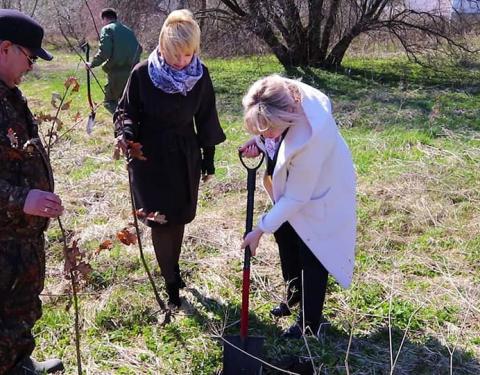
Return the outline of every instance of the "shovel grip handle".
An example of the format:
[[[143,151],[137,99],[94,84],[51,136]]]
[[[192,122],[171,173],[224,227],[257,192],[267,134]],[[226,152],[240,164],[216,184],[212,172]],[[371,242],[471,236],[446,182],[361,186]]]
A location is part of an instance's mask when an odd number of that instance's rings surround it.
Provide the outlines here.
[[[91,96],[91,72],[89,68],[87,71],[87,94],[88,100],[91,110],[91,116],[95,117],[94,116],[93,107],[93,102]],[[85,56],[86,62],[89,62],[90,56],[90,47],[88,43],[85,43],[84,47],[85,49]]]
[[[254,204],[254,200],[256,175],[256,171],[249,169],[247,179],[247,200],[246,219],[245,234],[246,234],[252,231],[253,225]]]

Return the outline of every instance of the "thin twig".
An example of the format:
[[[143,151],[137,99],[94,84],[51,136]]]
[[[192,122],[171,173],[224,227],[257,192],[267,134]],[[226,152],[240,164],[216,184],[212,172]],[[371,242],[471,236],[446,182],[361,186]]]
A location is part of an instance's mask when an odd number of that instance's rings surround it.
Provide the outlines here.
[[[56,139],[52,144],[52,146],[62,138],[70,132],[87,118],[87,116],[84,116],[82,117],[70,127],[61,134]],[[101,104],[96,104],[95,108],[94,106],[95,111],[99,108]]]
[[[157,302],[161,310],[166,312],[165,319],[166,322],[170,321],[171,313],[170,309],[167,309],[165,304],[159,294],[155,283],[150,271],[144,255],[143,248],[141,240],[141,235],[138,223],[138,219],[136,213],[136,207],[133,195],[132,179],[130,169],[127,165],[130,197],[135,229],[136,231],[138,242],[138,246],[140,253],[140,257],[148,277],[154,293]]]
[[[392,311],[393,295],[394,279],[395,275],[392,275],[391,290],[390,296],[389,299],[388,322],[389,342],[390,363],[390,375],[392,375],[394,366],[393,351],[392,334],[391,315]]]
[[[79,315],[78,297],[76,292],[77,288],[77,280],[74,272],[71,268],[70,273],[71,284],[72,290],[74,303],[75,319],[75,341],[77,361],[77,367],[78,375],[82,375],[81,351],[80,340]],[[57,219],[62,235],[63,242],[64,248],[64,255],[65,259],[68,259],[67,250],[68,252],[68,247],[66,237],[66,233],[63,227],[60,217],[57,218]]]
[[[38,4],[38,0],[35,0],[35,1],[31,14],[29,15],[33,18],[35,12]]]
[[[353,324],[350,331],[349,341],[348,343],[347,350],[344,362],[345,367],[346,371],[346,375],[350,375],[349,362],[349,356],[352,342],[353,338]]]
[[[99,40],[100,40],[100,36],[97,25],[96,24],[94,16],[89,5],[87,0],[84,0],[85,4],[90,14],[95,30]]]
[[[305,320],[305,316],[304,289],[305,291],[304,282],[304,271],[302,268],[301,275],[302,295],[302,309],[301,307],[302,313],[302,337],[304,341],[309,357],[312,367],[314,371],[314,375],[318,374],[317,373],[315,369],[315,365],[314,363],[312,354],[306,337]]]
[[[86,64],[86,60],[85,59],[79,51],[74,47],[65,33],[60,22],[58,24],[60,32],[66,41],[72,51],[76,53],[83,63]],[[90,69],[90,72],[92,76],[96,82],[98,86],[104,95],[105,95],[105,91],[104,89],[97,78],[92,69]]]
[[[53,120],[52,119],[52,123],[49,134],[47,149],[47,154],[49,158],[52,144],[52,140],[54,127],[59,115],[62,106],[65,99],[70,88],[70,85],[66,87],[66,88],[59,104]]]

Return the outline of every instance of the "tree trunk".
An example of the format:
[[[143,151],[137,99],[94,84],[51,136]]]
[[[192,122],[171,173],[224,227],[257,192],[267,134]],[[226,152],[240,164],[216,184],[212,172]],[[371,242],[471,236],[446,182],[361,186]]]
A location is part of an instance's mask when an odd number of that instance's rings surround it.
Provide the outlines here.
[[[334,47],[331,51],[325,61],[320,65],[328,69],[340,66],[343,59],[347,50],[354,38],[358,35],[351,32],[347,35],[342,38]]]

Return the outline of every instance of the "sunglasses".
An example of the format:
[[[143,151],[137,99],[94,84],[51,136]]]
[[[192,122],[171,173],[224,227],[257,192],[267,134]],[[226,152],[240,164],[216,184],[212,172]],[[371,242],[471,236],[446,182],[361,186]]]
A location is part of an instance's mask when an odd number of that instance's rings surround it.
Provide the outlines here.
[[[15,45],[19,51],[20,50],[23,53],[28,60],[30,66],[34,65],[35,64],[37,60],[37,56],[31,56],[25,52],[23,48],[21,46],[17,45]]]

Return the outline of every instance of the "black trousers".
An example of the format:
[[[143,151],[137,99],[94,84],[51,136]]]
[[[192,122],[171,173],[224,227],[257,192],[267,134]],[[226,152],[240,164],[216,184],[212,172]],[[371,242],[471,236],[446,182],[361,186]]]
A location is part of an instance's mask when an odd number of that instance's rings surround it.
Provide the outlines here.
[[[152,240],[157,260],[166,283],[175,283],[178,278],[179,270],[178,266],[185,225],[181,224],[182,225],[174,225],[156,226],[151,228]]]
[[[273,234],[278,245],[281,263],[282,272],[284,280],[287,284],[287,301],[290,306],[301,302],[302,310],[299,317],[302,321],[302,316],[305,315],[305,323],[316,329],[320,322],[322,315],[328,278],[328,272],[325,268],[303,241],[287,221]],[[303,272],[303,284],[302,281],[302,270]],[[303,294],[303,305],[302,302],[302,292]]]

